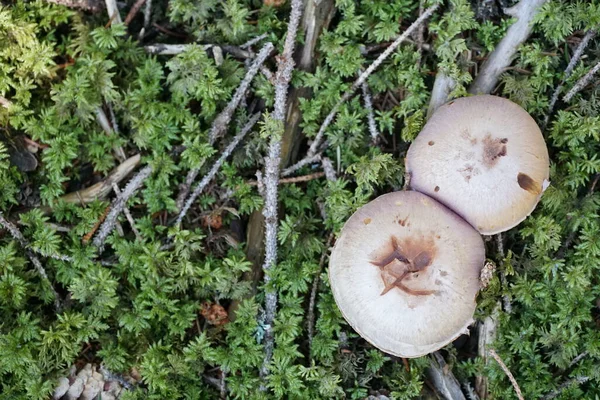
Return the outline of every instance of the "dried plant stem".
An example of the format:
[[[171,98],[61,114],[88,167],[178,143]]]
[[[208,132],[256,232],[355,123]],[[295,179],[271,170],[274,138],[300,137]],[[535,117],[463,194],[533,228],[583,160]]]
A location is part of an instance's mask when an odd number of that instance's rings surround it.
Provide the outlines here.
[[[156,43],[154,44],[147,45],[143,47],[148,53],[156,55],[177,55],[187,50],[192,47],[199,47],[207,51],[217,45],[210,44],[168,44]],[[244,59],[252,58],[252,53],[237,46],[219,45],[222,50],[236,57]]]
[[[442,105],[446,103],[449,99],[450,94],[454,89],[456,85],[455,80],[447,75],[442,71],[438,71],[434,83],[428,108],[427,115],[427,119]]]
[[[594,76],[600,69],[600,62],[598,62],[592,69],[581,78],[577,82],[573,88],[565,95],[563,99],[565,102],[569,102],[572,98],[586,86],[588,85]]]
[[[264,324],[265,330],[265,356],[260,371],[260,375],[263,379],[267,376],[274,348],[273,324],[277,307],[277,291],[270,287],[270,271],[277,262],[278,192],[281,152],[281,144],[286,114],[287,95],[292,74],[295,64],[293,56],[298,28],[302,15],[303,0],[292,0],[290,17],[282,54],[277,58],[278,62],[277,70],[275,74],[275,105],[271,118],[281,127],[280,132],[272,133],[269,145],[268,155],[265,159],[265,204],[263,210],[263,215],[265,219],[265,259],[263,265],[265,288],[265,320]],[[265,391],[266,387],[263,383],[260,390]]]
[[[543,125],[544,129],[546,127],[553,112],[556,103],[562,90],[565,80],[569,78],[572,72],[579,61],[584,52],[592,38],[594,38],[597,32],[594,30],[589,30],[584,36],[582,40],[575,51],[567,67],[565,70],[563,78],[560,84],[556,88],[551,98],[547,113],[544,119]]]
[[[389,45],[386,49],[354,82],[350,88],[345,92],[330,112],[325,119],[311,145],[305,158],[311,158],[315,156],[322,142],[326,130],[333,121],[342,104],[351,98],[354,93],[381,64],[388,57],[396,50],[399,45],[403,42],[426,20],[439,8],[439,4],[430,7],[395,40]],[[297,168],[296,164],[287,170]],[[304,158],[299,163],[305,162]]]
[[[209,171],[195,188],[193,192],[186,201],[175,222],[175,226],[180,224],[194,202],[217,173],[221,166],[241,141],[257,122],[260,116],[260,113],[255,113],[237,135],[234,138],[223,152]]]
[[[62,5],[67,7],[91,11],[93,12],[97,12],[103,9],[103,2],[100,0],[45,0],[51,3]]]
[[[134,195],[143,184],[146,179],[150,176],[153,170],[153,166],[149,165],[138,172],[128,183],[123,190],[120,197],[118,195],[112,202],[110,210],[104,221],[98,230],[96,235],[92,242],[92,243],[101,253],[106,239],[115,227],[118,217],[126,206],[126,202]]]
[[[42,264],[30,247],[28,242],[16,226],[6,219],[0,210],[0,225],[6,229],[10,234],[24,249],[28,257],[34,266],[36,270],[42,279],[50,288],[54,296],[54,304],[57,311],[61,309],[60,297],[50,280]]]
[[[547,0],[522,0],[517,4],[504,12],[518,20],[509,27],[506,34],[482,66],[479,73],[468,91],[474,94],[486,94],[491,93],[497,83],[500,76],[511,63],[520,45],[527,40],[533,28],[533,19],[540,8]]]
[[[519,400],[524,400],[521,390],[519,386],[511,372],[499,356],[495,351],[495,350],[490,348],[489,353],[498,363],[505,373],[509,379],[514,389]]]
[[[271,53],[274,47],[271,42],[265,44],[252,63],[247,72],[244,78],[236,90],[232,98],[225,108],[213,121],[209,135],[209,143],[212,145],[227,129],[235,111],[239,105],[253,79],[256,75],[260,67]],[[189,193],[191,186],[195,180],[199,172],[199,168],[193,168],[187,174],[185,183],[182,186],[176,202],[177,207],[180,211]]]
[[[283,170],[281,174],[283,177],[291,175],[299,169],[305,166],[316,162],[320,162],[321,160],[321,156],[322,155],[318,154],[311,157],[306,157],[297,163]]]

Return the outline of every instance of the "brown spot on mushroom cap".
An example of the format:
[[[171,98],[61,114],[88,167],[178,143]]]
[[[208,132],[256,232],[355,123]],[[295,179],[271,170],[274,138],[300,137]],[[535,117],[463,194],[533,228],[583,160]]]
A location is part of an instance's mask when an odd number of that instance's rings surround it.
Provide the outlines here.
[[[463,332],[472,321],[472,316],[476,305],[474,300],[479,287],[478,277],[484,261],[484,250],[482,238],[470,225],[446,207],[419,192],[397,192],[384,195],[362,207],[346,222],[330,258],[329,275],[334,298],[346,320],[363,337],[381,350],[401,357],[417,357],[439,349]],[[412,221],[403,226],[397,222],[408,218]],[[371,218],[372,222],[366,226],[363,222],[365,218]],[[431,321],[437,321],[433,330]]]
[[[371,218],[365,218],[363,222],[364,222],[365,225],[367,225],[372,222]]]
[[[431,196],[456,212],[484,234],[489,235],[504,231],[518,224],[532,212],[539,200],[544,189],[542,183],[549,179],[549,158],[544,139],[535,121],[521,107],[510,101],[496,96],[483,95],[456,99],[452,105],[446,104],[436,111],[410,146],[405,159],[407,173],[411,176],[411,188]],[[521,186],[516,178],[519,173],[527,174],[536,185]],[[439,182],[444,182],[444,190],[434,191]],[[428,146],[429,141],[435,141],[435,146]]]
[[[517,181],[520,187],[525,190],[535,195],[539,195],[542,191],[542,187],[536,182],[528,175],[523,173],[518,173],[517,177]]]

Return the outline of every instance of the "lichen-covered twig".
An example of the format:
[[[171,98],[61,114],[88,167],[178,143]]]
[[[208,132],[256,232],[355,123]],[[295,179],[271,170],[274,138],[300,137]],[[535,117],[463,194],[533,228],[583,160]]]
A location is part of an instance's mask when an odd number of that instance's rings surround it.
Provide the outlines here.
[[[572,89],[569,90],[563,99],[565,102],[569,102],[572,98],[586,86],[588,85],[594,76],[600,69],[600,62],[598,62],[592,69],[581,78],[577,82]]]
[[[93,12],[97,12],[103,9],[103,0],[45,0],[51,3],[62,5],[71,8],[80,9],[89,11]]]
[[[28,242],[16,226],[6,219],[0,210],[0,225],[6,229],[10,234],[24,249],[28,257],[34,266],[36,270],[42,279],[49,287],[53,293],[54,297],[54,304],[57,311],[61,309],[60,297],[50,280],[42,264],[30,247]]]
[[[498,354],[493,349],[489,349],[489,353],[498,363],[502,369],[509,379],[512,385],[519,400],[524,400],[521,390],[519,386],[511,372],[507,367]]]
[[[371,141],[374,145],[377,143],[379,136],[377,125],[375,120],[372,102],[372,97],[367,83],[366,81],[362,83],[361,87],[365,108],[367,110],[367,114],[368,126],[371,137]]]
[[[152,0],[146,0],[144,12],[144,23],[142,28],[138,36],[138,40],[142,40],[143,39],[147,29],[149,28],[150,24],[151,15],[152,9]]]
[[[98,230],[96,235],[93,240],[92,243],[101,253],[106,239],[114,228],[118,217],[126,206],[126,202],[135,194],[145,181],[151,174],[153,170],[153,166],[149,165],[138,172],[128,183],[123,190],[120,197],[118,195],[112,202],[110,210],[104,221]]]
[[[101,107],[96,107],[96,119],[99,124],[108,136],[118,135],[118,127],[114,125],[112,127],[108,119],[107,115]],[[117,159],[122,162],[127,158],[123,148],[119,146],[114,146],[113,150]],[[114,112],[111,113],[111,118],[113,118],[113,123],[117,121],[114,118]],[[110,106],[110,107],[112,111],[112,106]]]
[[[223,152],[209,171],[195,188],[193,192],[186,201],[175,222],[175,226],[180,224],[194,202],[208,184],[214,177],[224,162],[229,156],[240,142],[253,127],[260,117],[260,113],[255,113],[246,124],[234,138]]]
[[[144,46],[144,48],[149,54],[160,55],[177,55],[187,50],[193,46],[200,47],[205,50],[209,50],[216,45],[210,44],[168,44],[157,43],[148,45]],[[245,59],[252,58],[252,53],[237,46],[223,45],[219,45],[222,50],[236,57]]]
[[[504,37],[489,56],[482,66],[478,74],[468,92],[475,94],[484,94],[491,93],[498,81],[500,76],[511,63],[520,45],[527,40],[533,28],[533,19],[540,8],[547,0],[521,0],[519,3],[504,12],[518,20],[509,27]]]
[[[225,108],[213,121],[209,134],[209,143],[212,145],[227,129],[235,111],[239,105],[253,79],[256,75],[260,67],[271,53],[274,47],[272,43],[268,42],[263,47],[254,60],[248,70],[244,78],[236,90],[232,98]],[[178,209],[182,208],[183,204],[189,193],[191,186],[195,180],[200,170],[199,168],[193,168],[187,174],[185,182],[182,186],[176,201],[176,205]]]
[[[565,70],[563,78],[560,84],[556,88],[551,98],[547,113],[544,119],[543,125],[544,129],[547,125],[554,109],[555,104],[558,100],[559,96],[564,84],[565,80],[571,76],[572,72],[579,61],[591,39],[594,38],[597,32],[594,30],[589,30],[584,36],[574,53],[566,69]]]
[[[292,174],[299,169],[305,166],[316,162],[320,162],[321,160],[321,154],[317,154],[311,157],[306,157],[302,159],[302,160],[291,166],[287,168],[282,171],[281,176],[285,177],[290,175]]]
[[[415,30],[439,8],[439,4],[430,7],[416,20],[395,40],[385,50],[354,82],[350,88],[345,92],[326,117],[311,145],[305,158],[311,158],[315,156],[322,142],[326,130],[333,121],[343,103],[350,99],[354,93],[381,64],[384,60],[392,54],[400,44],[406,40]],[[295,165],[287,169],[297,169]],[[299,163],[305,162],[304,158]]]
[[[248,69],[244,78],[236,90],[231,100],[224,109],[215,119],[212,124],[209,134],[209,141],[211,144],[215,142],[217,138],[221,137],[226,130],[232,117],[242,98],[245,94],[251,82],[258,72],[260,67],[265,61],[272,51],[274,47],[272,43],[268,42],[262,48],[253,61],[251,65]]]
[[[268,37],[268,33],[264,33],[249,40],[240,46],[241,49],[248,49],[256,44],[262,40]]]
[[[277,262],[278,189],[280,170],[281,138],[283,133],[286,114],[287,95],[292,74],[295,64],[293,56],[298,28],[302,14],[303,0],[292,0],[290,17],[282,54],[277,58],[278,64],[275,76],[275,103],[274,110],[270,117],[278,124],[280,131],[272,133],[270,140],[268,154],[265,160],[265,202],[263,210],[263,215],[265,219],[265,259],[263,265],[265,288],[265,355],[260,372],[262,379],[266,378],[274,349],[274,338],[273,327],[277,306],[277,290],[270,288],[270,271]],[[261,390],[267,390],[263,383]]]

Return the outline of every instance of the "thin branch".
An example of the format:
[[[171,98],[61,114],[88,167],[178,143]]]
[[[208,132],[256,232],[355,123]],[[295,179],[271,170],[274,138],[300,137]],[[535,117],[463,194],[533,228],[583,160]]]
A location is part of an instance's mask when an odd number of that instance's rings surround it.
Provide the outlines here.
[[[426,371],[426,374],[435,389],[443,399],[462,400],[466,400],[464,395],[461,390],[460,383],[449,368],[440,352],[436,351],[429,360],[429,365]]]
[[[283,170],[281,174],[283,177],[291,175],[299,169],[307,165],[321,161],[321,156],[322,155],[318,154],[311,157],[306,157],[300,161],[293,165]]]
[[[101,107],[97,107],[95,111],[96,111],[96,119],[99,124],[102,128],[108,137],[109,136],[118,135],[118,126],[114,125],[112,126],[108,119],[107,115]],[[122,162],[127,158],[125,153],[122,147],[115,145],[113,149],[115,156],[120,162]],[[114,112],[113,110],[111,117],[116,124],[116,119],[114,116]],[[112,105],[108,108],[112,109]]]
[[[311,145],[305,158],[311,158],[315,156],[323,140],[324,134],[326,130],[333,121],[342,104],[351,98],[354,93],[381,64],[384,60],[392,54],[397,48],[404,41],[426,20],[439,8],[439,3],[427,9],[416,21],[415,21],[393,42],[386,49],[355,81],[352,85],[342,96],[330,112],[325,119]],[[292,169],[297,168],[295,165],[287,169]],[[299,163],[305,162],[304,158]]]
[[[260,67],[265,61],[272,51],[274,47],[272,43],[268,42],[263,47],[254,60],[230,101],[225,108],[213,121],[209,135],[209,143],[212,145],[227,129],[234,113],[240,103],[253,79],[256,75]],[[191,186],[199,174],[200,168],[193,168],[187,174],[185,183],[182,186],[176,202],[177,209],[181,209],[189,193]]]
[[[144,183],[146,179],[150,176],[153,171],[153,167],[151,165],[147,165],[134,176],[125,187],[122,192],[120,197],[116,197],[113,201],[109,212],[99,229],[92,243],[101,252],[103,248],[105,240],[114,228],[118,217],[126,206],[126,202],[131,198]]]
[[[266,33],[263,34],[258,36],[248,41],[240,46],[241,49],[247,49],[253,46],[262,40],[268,37],[268,34]]]
[[[216,45],[210,44],[168,44],[156,43],[154,44],[144,46],[145,51],[154,55],[177,55],[193,47],[200,47],[207,51]],[[224,51],[231,54],[236,57],[245,59],[252,58],[252,54],[248,51],[235,46],[222,45],[224,46],[220,46]]]
[[[600,62],[598,62],[589,72],[579,79],[573,88],[565,95],[563,99],[565,102],[569,102],[572,98],[586,86],[590,83],[594,76],[600,69]]]
[[[277,123],[281,131],[273,133],[270,140],[268,155],[265,159],[265,202],[263,210],[265,221],[265,259],[263,265],[265,288],[265,355],[260,372],[261,378],[265,379],[268,374],[270,364],[274,348],[274,339],[273,326],[277,308],[277,291],[270,287],[270,271],[277,262],[278,190],[280,167],[281,143],[286,114],[287,96],[290,82],[295,64],[293,57],[298,28],[302,15],[303,0],[292,0],[290,17],[282,54],[277,59],[278,65],[275,77],[275,105],[271,118]],[[266,388],[263,382],[260,389],[265,392]]]
[[[241,141],[257,122],[260,116],[260,113],[255,113],[246,124],[230,143],[209,171],[203,178],[186,201],[175,222],[175,226],[180,224],[194,202],[204,189],[217,173],[221,166]]]
[[[509,27],[504,37],[489,56],[482,66],[479,73],[468,91],[474,94],[486,94],[491,93],[498,81],[500,76],[511,63],[520,45],[527,40],[533,28],[533,19],[541,7],[547,0],[521,0],[518,4],[505,11],[510,16],[517,18],[517,21]]]
[[[498,363],[502,369],[509,379],[514,389],[519,400],[524,400],[521,390],[519,386],[511,372],[504,363],[497,353],[493,349],[489,349],[489,353]]]
[[[589,353],[588,351],[584,351],[574,358],[569,365],[569,369],[571,368],[575,365],[582,359],[586,357]]]
[[[543,397],[542,400],[551,400],[559,396],[563,391],[569,387],[574,384],[582,384],[590,380],[590,378],[586,376],[578,376],[573,378],[569,379],[560,385],[557,389]]]
[[[271,53],[274,47],[272,43],[268,42],[262,48],[250,66],[244,78],[236,90],[231,100],[224,109],[215,119],[209,132],[209,140],[210,144],[213,144],[217,138],[221,137],[227,129],[232,117],[242,98],[245,94],[251,82],[258,72],[260,67]]]
[[[137,229],[135,225],[135,222],[128,207],[126,205],[123,209],[123,211],[129,223],[131,228],[135,235],[137,239],[141,241],[142,239],[140,233]],[[120,198],[122,195],[121,191],[116,183],[113,183],[112,186],[117,198]]]
[[[376,144],[379,138],[379,134],[376,123],[373,110],[372,99],[370,91],[366,81],[362,83],[361,87],[365,108],[367,111],[368,126],[371,137],[372,144]]]
[[[152,0],[146,0],[144,12],[144,23],[142,28],[138,36],[138,40],[142,40],[146,32],[150,25],[151,14],[152,10]]]
[[[565,81],[570,77],[572,72],[582,56],[587,46],[591,40],[597,33],[595,30],[589,30],[584,36],[574,53],[566,69],[565,70],[563,78],[560,84],[556,88],[551,98],[549,106],[548,111],[544,119],[543,125],[544,129],[547,125],[554,109],[555,104],[558,100],[560,93],[561,92]]]
[[[21,245],[43,281],[49,286],[54,296],[54,304],[57,311],[61,309],[60,297],[50,280],[42,264],[32,250],[28,242],[16,226],[6,219],[0,210],[0,225],[4,227],[17,242]]]
[[[321,163],[327,180],[329,181],[333,181],[337,180],[336,172],[330,159],[326,157],[322,157]]]
[[[124,23],[125,25],[129,25],[129,24],[135,17],[139,11],[146,1],[147,0],[137,0],[132,7],[126,17]]]

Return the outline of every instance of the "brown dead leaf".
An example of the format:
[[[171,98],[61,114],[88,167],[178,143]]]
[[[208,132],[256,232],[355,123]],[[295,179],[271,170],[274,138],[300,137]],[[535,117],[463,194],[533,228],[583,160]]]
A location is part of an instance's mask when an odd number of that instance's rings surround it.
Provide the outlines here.
[[[285,0],[264,0],[264,2],[263,2],[265,6],[278,7],[279,7],[285,3]]]

